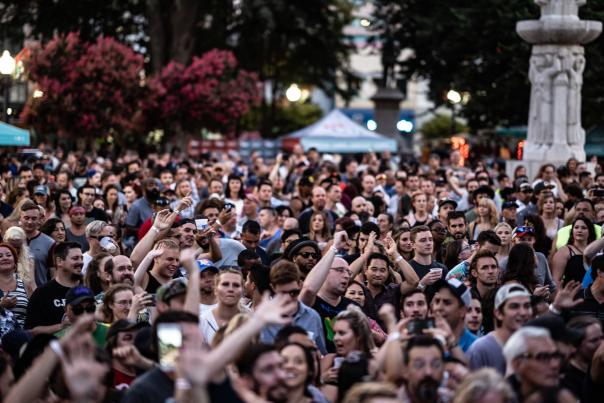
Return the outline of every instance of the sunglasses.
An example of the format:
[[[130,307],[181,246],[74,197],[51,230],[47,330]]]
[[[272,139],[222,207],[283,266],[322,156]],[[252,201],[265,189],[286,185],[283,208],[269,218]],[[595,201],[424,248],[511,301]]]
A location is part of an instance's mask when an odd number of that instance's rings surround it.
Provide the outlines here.
[[[310,257],[311,257],[316,260],[318,260],[320,256],[318,253],[310,252],[302,252],[297,255],[304,257],[302,258],[307,259]]]
[[[85,312],[90,314],[95,313],[96,309],[96,305],[77,305],[72,307],[72,310],[75,316],[79,316]]]

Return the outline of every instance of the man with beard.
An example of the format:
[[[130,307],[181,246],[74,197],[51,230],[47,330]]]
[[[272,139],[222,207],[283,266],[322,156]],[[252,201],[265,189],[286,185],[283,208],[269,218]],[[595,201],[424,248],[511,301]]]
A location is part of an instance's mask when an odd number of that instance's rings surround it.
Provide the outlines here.
[[[317,263],[321,256],[320,250],[316,242],[306,238],[301,238],[291,242],[285,250],[284,253],[284,258],[296,264],[301,274],[302,279],[305,279],[308,274]]]
[[[79,285],[72,288],[66,293],[65,300],[65,318],[69,324],[75,323],[80,316],[84,314],[94,314],[96,307],[94,294],[92,290],[82,285]],[[101,322],[95,321],[92,324],[91,334],[96,344],[100,348],[104,348],[106,341],[106,337],[109,326]],[[70,326],[68,326],[55,333],[56,338],[60,338],[68,331]]]
[[[413,403],[435,403],[441,401],[438,394],[438,389],[444,374],[444,351],[439,341],[433,338],[425,336],[415,336],[410,339],[404,348],[403,361],[406,368],[405,372],[406,380],[405,391],[410,402]]]
[[[54,251],[56,273],[54,279],[36,289],[30,297],[27,309],[27,315],[25,324],[25,328],[36,334],[42,333],[53,334],[61,330],[69,324],[68,320],[64,316],[65,297],[70,288],[77,286],[81,281],[81,275],[83,264],[83,260],[81,248],[79,244],[71,242],[65,242],[57,244]]]
[[[263,344],[257,344],[249,347],[239,358],[236,363],[237,368],[242,382],[245,387],[253,392],[260,398],[265,401],[269,401],[275,403],[283,403],[288,401],[288,390],[285,383],[285,373],[283,369],[283,361],[279,353],[274,346]]]
[[[326,202],[326,192],[324,188],[316,185],[312,190],[311,197],[311,206],[302,212],[298,218],[300,230],[303,234],[309,233],[310,219],[314,212],[325,212],[327,219],[327,227],[333,230],[335,221],[338,217],[333,211],[325,210]]]
[[[401,318],[422,319],[426,319],[428,312],[428,305],[426,296],[423,292],[418,289],[414,289],[401,297],[400,307],[400,314]]]
[[[169,282],[178,271],[179,265],[179,245],[172,239],[167,238],[157,242],[154,248],[148,256],[153,258],[152,262],[153,266],[151,270],[147,272],[146,269],[148,266],[144,260],[138,267],[135,273],[135,285],[144,289],[147,293],[154,294],[160,286]]]
[[[447,230],[454,240],[463,240],[467,238],[467,225],[465,215],[462,211],[452,211],[448,213],[446,221],[447,223]]]
[[[112,265],[106,265],[105,272],[108,277],[109,282],[110,286],[117,284],[126,284],[134,287],[134,273],[133,266],[131,260],[126,256],[122,255],[118,255],[112,258]],[[136,289],[134,293],[139,293],[143,289]]]

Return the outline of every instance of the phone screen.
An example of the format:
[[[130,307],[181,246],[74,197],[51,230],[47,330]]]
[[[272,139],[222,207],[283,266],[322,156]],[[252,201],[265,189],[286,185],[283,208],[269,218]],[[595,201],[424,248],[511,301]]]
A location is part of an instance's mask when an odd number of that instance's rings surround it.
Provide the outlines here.
[[[208,220],[206,219],[196,219],[195,221],[197,230],[205,230],[208,226]]]
[[[170,323],[160,323],[157,328],[158,344],[159,357],[160,367],[164,370],[173,370],[175,367],[175,363],[179,350],[182,345],[182,332],[181,328],[178,324]]]
[[[434,328],[434,320],[432,319],[414,319],[409,322],[407,326],[407,329],[410,334],[423,334],[423,330],[425,329]]]

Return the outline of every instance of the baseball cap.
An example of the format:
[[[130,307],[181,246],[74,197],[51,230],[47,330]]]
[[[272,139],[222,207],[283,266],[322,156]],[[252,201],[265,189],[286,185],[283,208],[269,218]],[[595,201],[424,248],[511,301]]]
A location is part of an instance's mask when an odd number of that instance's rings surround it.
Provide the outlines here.
[[[585,334],[580,330],[567,327],[564,321],[560,316],[551,314],[545,314],[527,322],[524,326],[533,326],[545,328],[549,331],[553,340],[562,342],[577,346],[582,340]]]
[[[47,187],[43,185],[39,185],[34,188],[34,195],[38,194],[41,195],[48,195],[49,193]]]
[[[530,298],[531,295],[525,287],[520,284],[506,284],[499,288],[496,294],[495,299],[495,309],[497,309],[502,305],[509,299],[515,297],[521,296],[525,296]]]
[[[534,193],[539,193],[544,190],[554,189],[554,186],[548,183],[541,181],[542,182],[538,182],[534,187]]]
[[[199,273],[201,273],[207,270],[209,270],[213,271],[217,274],[219,272],[218,268],[214,266],[214,264],[211,260],[207,259],[199,259],[196,261],[199,269]]]
[[[435,293],[442,288],[448,288],[466,307],[470,306],[472,297],[471,296],[471,292],[469,288],[465,286],[462,282],[454,278],[450,278],[452,279],[446,280],[440,279],[433,284],[433,289],[434,293]]]
[[[513,239],[515,237],[521,238],[528,235],[534,236],[535,235],[535,231],[533,227],[531,226],[518,226],[513,230],[512,235]]]
[[[529,191],[532,192],[533,190],[530,184],[526,182],[527,183],[522,183],[519,185],[519,189],[521,192],[525,192]]]
[[[186,294],[187,288],[187,284],[184,278],[172,279],[169,283],[168,283],[158,288],[156,295],[157,301],[167,303],[170,299],[179,295]]]
[[[507,201],[502,204],[502,209],[513,208],[518,208],[518,203],[517,205],[516,201]]]
[[[76,286],[69,289],[65,297],[65,301],[66,305],[77,305],[87,300],[95,301],[95,296],[93,292],[90,288],[83,286]]]
[[[451,204],[455,210],[457,208],[458,204],[457,202],[451,199],[447,198],[442,198],[444,199],[439,200],[438,205],[439,210],[443,205],[447,204]]]
[[[149,326],[148,322],[139,322],[133,321],[126,319],[120,319],[113,323],[109,328],[106,335],[106,339],[109,339],[115,336],[119,333],[128,331],[133,330],[137,330]]]

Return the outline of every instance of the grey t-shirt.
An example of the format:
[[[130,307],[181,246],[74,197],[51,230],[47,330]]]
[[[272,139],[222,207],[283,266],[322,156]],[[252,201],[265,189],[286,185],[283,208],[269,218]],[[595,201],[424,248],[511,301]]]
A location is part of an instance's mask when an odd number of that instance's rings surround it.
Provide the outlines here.
[[[469,360],[470,369],[474,371],[484,367],[490,367],[495,369],[503,376],[505,376],[506,368],[506,362],[502,351],[502,347],[495,338],[493,332],[491,332],[486,335],[479,338],[474,342],[466,353]]]
[[[219,268],[223,266],[238,266],[237,259],[240,252],[246,248],[239,242],[235,240],[224,238],[219,238],[219,244],[220,250],[222,254],[222,258],[220,261],[214,262],[214,265]]]
[[[48,282],[50,278],[47,266],[47,258],[50,247],[55,243],[53,239],[45,234],[40,233],[35,237],[28,240],[28,245],[30,249],[30,252],[34,259],[35,265],[35,277],[36,285],[39,287]]]
[[[537,255],[538,263],[535,269],[535,275],[537,279],[537,283],[540,285],[549,285],[550,292],[554,292],[556,288],[547,260],[544,254],[540,252],[535,252],[536,257]],[[501,270],[501,275],[503,275],[507,268],[508,257],[504,257],[499,263],[499,266]]]

